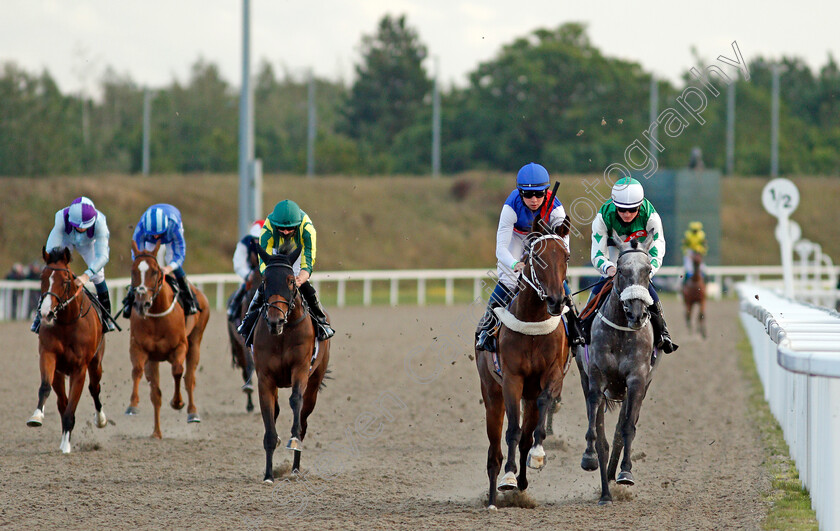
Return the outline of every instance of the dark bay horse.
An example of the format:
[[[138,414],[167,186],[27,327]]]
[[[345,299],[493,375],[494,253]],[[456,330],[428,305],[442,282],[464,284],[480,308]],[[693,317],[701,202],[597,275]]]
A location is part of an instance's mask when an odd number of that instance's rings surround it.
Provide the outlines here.
[[[686,326],[691,330],[691,317],[693,306],[698,305],[698,329],[702,337],[706,338],[705,318],[706,286],[702,271],[703,258],[701,254],[692,251],[691,261],[692,265],[692,273],[690,277],[683,287],[683,296],[685,307]]]
[[[126,415],[134,415],[138,413],[140,379],[144,372],[150,385],[151,400],[154,407],[154,427],[151,437],[162,438],[160,427],[161,392],[159,382],[159,362],[170,362],[175,385],[173,397],[169,405],[177,410],[182,409],[184,405],[180,389],[182,375],[189,401],[187,423],[201,422],[194,401],[196,373],[200,358],[200,343],[209,319],[209,304],[205,295],[193,286],[196,301],[200,308],[198,313],[185,317],[183,309],[176,299],[175,292],[165,278],[156,257],[160,246],[159,242],[152,251],[140,251],[134,241],[131,242],[135,257],[131,271],[131,288],[135,294],[134,305],[130,318],[130,357],[132,364],[133,389]]]
[[[652,302],[648,289],[652,269],[648,250],[654,239],[649,237],[643,245],[635,239],[628,243],[621,242],[617,244],[620,251],[617,261],[617,270],[611,291],[592,324],[591,341],[587,350],[577,347],[576,358],[587,408],[588,426],[586,434],[587,446],[582,458],[581,467],[588,471],[600,470],[602,488],[599,504],[611,503],[612,497],[609,488],[609,480],[615,480],[620,484],[633,485],[631,449],[642,403],[652,379],[654,364],[653,330],[647,308]],[[612,454],[610,454],[604,426],[605,408],[618,401],[622,402],[614,435]],[[616,468],[623,449],[621,472],[616,480]]]
[[[253,267],[246,282],[246,292],[239,307],[237,317],[232,321],[228,320],[227,325],[232,357],[232,366],[240,368],[243,380],[242,390],[247,396],[246,409],[249,413],[254,410],[252,395],[254,388],[252,378],[254,371],[254,364],[253,355],[250,348],[246,347],[244,337],[238,333],[237,328],[247,312],[249,304],[262,281],[262,276],[259,270],[258,264]]]
[[[564,377],[569,365],[569,343],[561,318],[565,305],[564,283],[570,254],[563,240],[571,231],[568,218],[554,230],[548,228],[542,218],[537,218],[529,234],[529,248],[523,273],[524,285],[513,301],[510,312],[501,308],[496,310],[502,322],[499,334],[499,355],[502,372],[501,384],[497,379],[490,353],[476,348],[476,361],[480,377],[489,443],[487,462],[489,485],[488,508],[495,509],[496,490],[527,489],[526,468],[542,469],[547,459],[542,444],[546,436],[545,426],[548,409],[560,396]],[[509,422],[506,437],[508,455],[503,478],[496,483],[502,464],[501,437],[505,413]],[[517,444],[520,452],[520,473],[517,478],[515,456]],[[520,429],[520,401],[524,402],[523,425]]]
[[[302,443],[306,434],[308,417],[314,409],[320,388],[327,371],[330,351],[330,340],[322,341],[318,346],[317,357],[313,360],[316,344],[314,326],[295,281],[293,266],[303,248],[299,247],[290,254],[269,255],[260,248],[260,256],[266,267],[263,275],[264,303],[253,331],[253,351],[258,380],[258,388],[260,407],[265,429],[263,445],[266,453],[265,483],[273,483],[273,454],[278,442],[276,423],[280,410],[278,399],[278,388],[292,388],[289,402],[293,415],[291,437],[285,448],[294,451],[293,471],[299,471]]]
[[[41,300],[39,308],[42,318],[38,336],[41,380],[38,405],[34,413],[27,422],[27,426],[38,427],[43,424],[45,403],[50,393],[50,386],[55,390],[62,427],[61,451],[69,454],[71,450],[70,437],[75,424],[75,413],[85,383],[86,373],[90,373],[89,390],[93,398],[96,411],[95,422],[97,427],[104,428],[107,422],[100,400],[100,384],[105,343],[100,316],[83,290],[83,286],[76,286],[74,282],[76,277],[68,267],[71,260],[70,250],[65,248],[49,251],[42,249],[42,255],[46,265],[41,274]],[[65,393],[65,376],[70,379],[69,396]]]

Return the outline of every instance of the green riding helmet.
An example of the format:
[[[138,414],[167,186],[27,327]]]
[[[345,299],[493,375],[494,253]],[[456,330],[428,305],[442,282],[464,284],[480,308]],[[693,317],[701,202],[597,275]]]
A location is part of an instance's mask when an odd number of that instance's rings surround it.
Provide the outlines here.
[[[294,201],[288,200],[283,200],[277,204],[268,218],[273,226],[279,228],[295,228],[299,226],[303,220],[303,213],[299,206]]]

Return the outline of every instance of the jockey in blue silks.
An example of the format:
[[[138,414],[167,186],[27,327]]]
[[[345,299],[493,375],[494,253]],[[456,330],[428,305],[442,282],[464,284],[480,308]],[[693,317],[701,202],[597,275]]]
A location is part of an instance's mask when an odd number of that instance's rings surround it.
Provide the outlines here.
[[[76,249],[89,268],[73,282],[78,286],[82,286],[89,280],[94,283],[98,300],[104,309],[110,314],[111,308],[109,293],[104,274],[104,267],[109,260],[109,231],[105,215],[98,211],[93,202],[88,198],[83,196],[75,199],[69,206],[58,211],[55,215],[54,227],[49,234],[45,248],[48,252],[57,248]],[[35,319],[31,327],[32,331],[37,333],[40,327],[41,313],[36,311]],[[105,319],[104,333],[115,330],[112,320]]]
[[[153,251],[158,242],[166,247],[165,259],[166,265],[161,268],[164,275],[172,273],[177,280],[179,289],[184,296],[186,305],[184,309],[185,315],[190,315],[199,311],[194,295],[189,287],[183,267],[186,250],[183,224],[180,212],[174,206],[167,204],[157,204],[149,207],[141,217],[135,228],[132,238],[140,251]],[[125,301],[124,317],[129,318],[133,299],[133,292],[129,291]],[[132,259],[136,258],[132,250]]]
[[[555,196],[551,205],[546,204],[546,196],[550,180],[548,172],[542,165],[532,162],[522,167],[517,174],[517,188],[510,193],[502,208],[497,231],[496,245],[497,273],[499,281],[490,297],[486,311],[480,322],[476,335],[476,346],[484,351],[496,352],[496,338],[494,332],[498,326],[498,319],[493,311],[494,308],[507,305],[518,290],[518,278],[525,265],[521,260],[525,247],[527,237],[536,216],[545,217],[548,212],[548,226],[557,228],[566,218],[564,207]],[[571,311],[566,313],[569,325],[570,341],[574,344],[580,344],[582,339],[575,312],[570,296],[567,300]],[[562,239],[569,250],[569,235]],[[568,284],[564,281],[566,296],[570,294]]]

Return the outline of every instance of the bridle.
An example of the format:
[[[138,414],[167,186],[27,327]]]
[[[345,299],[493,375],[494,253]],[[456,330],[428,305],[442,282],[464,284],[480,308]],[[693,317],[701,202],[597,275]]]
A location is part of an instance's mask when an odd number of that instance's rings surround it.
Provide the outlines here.
[[[155,284],[154,289],[149,300],[149,307],[153,306],[155,300],[162,290],[165,275],[160,274]],[[143,316],[156,318],[165,316],[172,312],[177,302],[177,294],[173,294],[173,301],[167,310],[157,313],[144,312]],[[135,262],[141,258],[149,258],[154,261],[155,266],[159,272],[162,272],[156,257],[152,254],[147,252],[141,252],[136,255]],[[137,293],[144,293],[148,290],[145,285],[141,285],[139,286],[130,288]]]
[[[261,312],[264,320],[268,324],[268,318],[267,309],[271,308],[280,312],[282,319],[277,325],[284,328],[288,323],[291,328],[302,321],[306,316],[306,312],[303,312],[302,316],[294,322],[290,324],[288,322],[289,315],[292,313],[296,306],[295,301],[299,292],[299,288],[296,283],[288,300],[273,302],[269,302],[267,294]],[[294,274],[294,269],[291,264],[281,263],[268,263],[266,266],[266,273],[263,277],[263,289],[266,290],[267,271],[271,268],[280,268],[287,269]],[[286,305],[285,310],[279,305]]]
[[[628,327],[617,324],[608,319],[599,309],[596,314],[604,323],[615,329],[628,332],[636,332],[644,328],[650,322],[650,315],[646,315],[638,329]],[[618,263],[624,255],[637,252],[648,254],[644,249],[632,248],[620,252],[616,260],[616,270],[618,267]],[[617,297],[621,300],[622,292],[618,292],[618,282],[613,281],[613,287],[609,296],[612,297],[613,295]],[[640,287],[640,285],[634,285]]]
[[[532,252],[535,245],[544,240],[556,240],[559,244],[566,254],[566,261],[568,262],[570,257],[569,252],[562,238],[555,234],[544,234],[532,241],[529,245],[528,259],[529,275],[521,275],[521,277],[536,293],[540,300],[546,300],[547,294],[535,272],[534,257],[536,253]]]
[[[79,286],[79,287],[70,298],[64,299],[59,295],[51,291],[47,291],[42,294],[38,306],[38,312],[46,296],[53,296],[58,302],[57,306],[48,312],[48,317],[51,319],[57,319],[59,313],[61,313],[66,307],[70,305],[83,290],[83,286]],[[76,278],[75,274],[67,268],[61,268],[50,265],[46,265],[45,268],[54,271],[61,271],[69,273],[70,278],[63,283],[66,285],[71,284]],[[82,317],[82,308],[80,304],[79,313],[74,320],[66,324],[70,324]]]

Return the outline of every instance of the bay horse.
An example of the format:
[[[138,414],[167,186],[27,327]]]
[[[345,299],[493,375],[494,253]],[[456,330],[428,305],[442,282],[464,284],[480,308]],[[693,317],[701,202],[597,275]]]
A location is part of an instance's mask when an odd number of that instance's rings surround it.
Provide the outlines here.
[[[252,378],[255,369],[253,355],[250,348],[245,345],[245,338],[236,330],[247,312],[249,304],[262,281],[262,276],[260,272],[257,259],[257,266],[253,266],[246,282],[246,291],[241,303],[236,317],[233,321],[228,320],[227,325],[232,357],[232,366],[240,368],[243,380],[242,391],[247,394],[246,411],[250,412],[254,410],[252,395],[254,388]]]
[[[273,454],[279,440],[276,428],[276,422],[280,409],[278,401],[278,388],[292,388],[289,402],[293,416],[291,437],[285,448],[294,451],[292,472],[299,471],[303,440],[306,434],[308,417],[314,409],[320,389],[327,371],[330,351],[330,340],[320,341],[316,352],[315,328],[296,282],[293,266],[303,247],[299,247],[287,255],[289,248],[281,248],[281,254],[271,256],[260,248],[260,257],[266,266],[263,275],[264,303],[260,310],[260,316],[252,332],[254,358],[258,380],[258,388],[260,407],[265,429],[263,445],[266,453],[265,483],[273,483]]]
[[[75,424],[75,414],[88,371],[90,375],[89,390],[96,408],[95,423],[98,428],[103,428],[108,424],[99,398],[105,343],[101,319],[92,302],[86,295],[82,286],[75,287],[75,276],[68,266],[71,260],[70,249],[53,249],[49,253],[43,247],[42,255],[46,265],[41,273],[41,298],[38,310],[42,315],[41,325],[38,333],[41,381],[38,394],[38,404],[36,410],[27,422],[29,427],[41,427],[44,417],[44,407],[52,386],[56,393],[58,409],[61,416],[62,434],[60,449],[63,453],[71,453],[71,433]],[[70,379],[69,396],[65,393],[65,376]]]
[[[502,323],[499,333],[498,349],[502,374],[500,382],[493,367],[492,354],[476,347],[475,353],[485,410],[488,441],[487,470],[489,482],[488,509],[495,510],[496,490],[526,489],[528,485],[526,468],[542,469],[547,461],[542,444],[546,436],[546,419],[549,409],[560,396],[564,377],[569,365],[569,342],[560,316],[566,310],[564,284],[570,253],[563,240],[571,232],[568,217],[554,231],[538,216],[531,228],[522,277],[524,284],[512,302],[510,312],[499,307],[495,310]],[[506,436],[508,453],[504,477],[496,483],[502,464],[501,437],[505,414],[508,421]],[[514,456],[519,445],[521,473],[516,477],[517,467]],[[520,429],[520,401],[524,402],[523,424]]]
[[[197,303],[201,311],[185,318],[183,308],[177,301],[175,292],[165,278],[156,257],[160,246],[159,241],[153,251],[140,251],[133,240],[132,247],[135,256],[131,271],[131,288],[134,292],[134,304],[130,319],[130,357],[132,365],[133,388],[126,414],[135,416],[138,412],[140,379],[144,372],[149,383],[151,399],[154,409],[154,427],[151,437],[161,439],[160,420],[161,394],[159,382],[159,362],[171,363],[174,382],[174,394],[170,404],[173,409],[180,410],[184,405],[180,389],[180,383],[183,376],[188,399],[187,423],[201,422],[194,400],[196,373],[200,358],[200,343],[209,319],[209,304],[205,295],[193,286]]]
[[[702,337],[706,338],[705,318],[706,286],[702,271],[703,258],[701,254],[696,252],[692,251],[691,261],[692,267],[692,273],[690,277],[683,286],[683,296],[685,307],[686,326],[691,330],[691,318],[692,310],[694,305],[698,305],[698,329]]]
[[[591,341],[588,347],[576,347],[576,358],[587,408],[588,426],[586,433],[587,444],[580,466],[589,472],[600,468],[601,484],[600,505],[611,503],[612,499],[608,482],[612,480],[620,484],[633,485],[631,450],[641,407],[652,378],[655,365],[653,329],[647,308],[653,303],[648,290],[652,268],[648,251],[654,239],[649,236],[642,245],[636,240],[616,243],[619,251],[613,285],[603,306],[599,309],[591,328]],[[622,402],[614,435],[612,453],[607,464],[609,445],[606,439],[604,423],[605,407],[610,408],[618,401]],[[623,449],[621,472],[616,480],[616,468]]]

